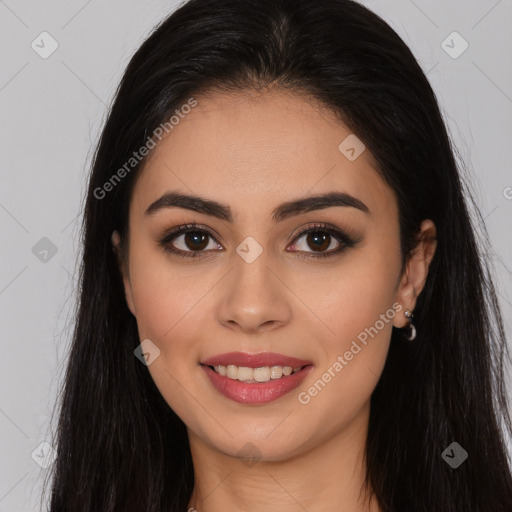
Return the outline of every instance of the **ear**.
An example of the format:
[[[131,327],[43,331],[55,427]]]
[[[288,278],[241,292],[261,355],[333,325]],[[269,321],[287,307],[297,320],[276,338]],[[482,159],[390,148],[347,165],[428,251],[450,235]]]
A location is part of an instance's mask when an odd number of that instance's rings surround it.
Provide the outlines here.
[[[419,241],[408,260],[399,285],[396,296],[396,301],[401,304],[403,308],[403,312],[399,317],[395,316],[393,323],[394,327],[402,328],[410,322],[404,314],[406,310],[413,312],[416,305],[417,298],[423,289],[427,278],[429,267],[434,255],[437,246],[436,231],[435,225],[430,219],[422,220],[420,228]]]
[[[131,284],[129,277],[129,273],[125,267],[125,262],[122,256],[121,245],[121,239],[119,233],[115,230],[114,230],[111,237],[114,252],[115,252],[122,277],[124,286],[126,300],[128,307],[133,315],[135,316],[135,310],[133,300],[133,294]]]

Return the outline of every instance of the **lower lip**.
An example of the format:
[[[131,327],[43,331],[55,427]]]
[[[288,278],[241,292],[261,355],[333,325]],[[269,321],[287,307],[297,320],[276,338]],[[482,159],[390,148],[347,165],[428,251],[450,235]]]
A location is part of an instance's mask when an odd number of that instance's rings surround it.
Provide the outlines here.
[[[228,378],[217,373],[208,366],[201,365],[206,374],[215,388],[226,397],[237,402],[247,404],[263,404],[271,402],[280,398],[299,386],[312,368],[312,365],[306,366],[294,374],[265,382],[259,383],[248,383]]]

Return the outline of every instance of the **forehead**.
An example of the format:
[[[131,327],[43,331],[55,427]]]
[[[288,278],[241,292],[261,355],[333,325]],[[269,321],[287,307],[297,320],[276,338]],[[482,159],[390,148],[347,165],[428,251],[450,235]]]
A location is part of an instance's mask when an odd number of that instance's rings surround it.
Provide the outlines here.
[[[369,202],[392,200],[392,194],[377,172],[374,158],[366,148],[355,160],[348,158],[339,147],[345,140],[357,142],[349,128],[336,117],[332,111],[312,98],[302,95],[276,91],[260,93],[247,91],[237,94],[212,93],[196,97],[197,105],[186,114],[182,114],[170,132],[150,153],[134,191],[134,207],[141,210],[163,193],[173,190],[216,198],[233,205],[257,207],[284,199],[335,190],[347,192]]]

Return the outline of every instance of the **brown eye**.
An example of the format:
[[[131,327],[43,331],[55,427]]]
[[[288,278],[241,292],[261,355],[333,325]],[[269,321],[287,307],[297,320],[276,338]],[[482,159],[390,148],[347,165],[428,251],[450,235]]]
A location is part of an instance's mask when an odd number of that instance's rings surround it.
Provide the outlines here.
[[[186,233],[182,235],[184,237],[184,241],[187,248],[191,250],[201,250],[207,248],[209,235],[203,232],[199,231],[192,231]]]
[[[166,252],[184,257],[195,257],[204,255],[206,249],[223,249],[210,232],[193,224],[190,225],[182,226],[172,230],[168,233],[160,240],[160,244]]]
[[[313,249],[314,251],[318,251],[322,252],[328,249],[330,245],[331,239],[331,234],[319,231],[314,232],[310,232],[306,237],[306,241],[309,247]]]
[[[308,258],[315,258],[333,256],[342,253],[346,249],[354,246],[357,242],[352,239],[349,235],[327,224],[321,224],[304,228],[296,235],[292,247],[292,252],[297,252],[299,257]]]

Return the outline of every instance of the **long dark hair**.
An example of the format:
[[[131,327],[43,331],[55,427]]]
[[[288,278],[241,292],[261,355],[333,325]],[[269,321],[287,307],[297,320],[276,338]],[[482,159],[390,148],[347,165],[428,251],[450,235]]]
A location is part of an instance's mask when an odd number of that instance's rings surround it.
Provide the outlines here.
[[[404,260],[413,249],[421,220],[429,218],[436,224],[438,245],[426,283],[415,308],[416,341],[406,344],[398,330],[393,330],[386,366],[371,399],[370,423],[366,448],[367,482],[384,511],[429,512],[476,511],[510,512],[512,508],[512,481],[504,434],[512,431],[502,372],[507,355],[503,323],[490,272],[480,250],[474,226],[481,218],[458,168],[434,92],[405,42],[379,17],[352,0],[192,0],[184,4],[159,25],[132,58],[121,81],[95,153],[83,218],[79,300],[55,443],[58,455],[52,471],[51,512],[185,512],[194,484],[193,468],[185,425],[164,401],[147,370],[132,353],[139,343],[136,320],[127,307],[119,268],[111,242],[111,231],[118,229],[126,246],[128,210],[133,185],[144,164],[144,159],[108,187],[104,186],[112,177],[173,113],[192,98],[213,90],[228,93],[271,86],[310,96],[328,106],[361,139],[377,161],[380,173],[395,193],[398,202],[402,253]],[[441,457],[444,450],[455,441],[469,454],[467,460],[455,470]]]

